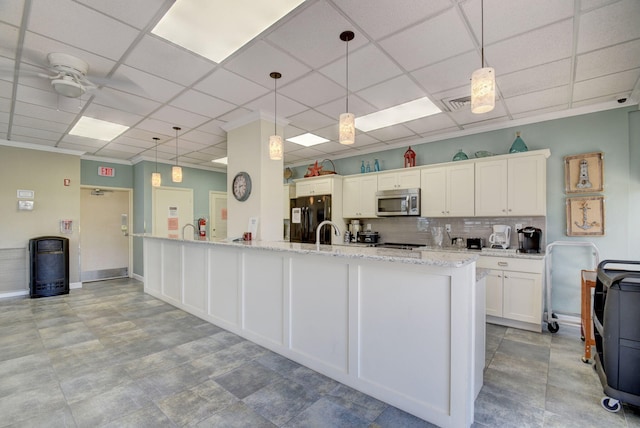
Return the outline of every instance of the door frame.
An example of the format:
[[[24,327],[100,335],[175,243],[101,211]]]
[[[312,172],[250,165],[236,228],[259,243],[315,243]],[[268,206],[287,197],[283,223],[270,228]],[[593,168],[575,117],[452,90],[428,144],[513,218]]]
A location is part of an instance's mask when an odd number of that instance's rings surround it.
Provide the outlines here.
[[[127,188],[107,186],[89,185],[80,185],[80,189],[97,189],[95,188],[114,191],[123,191],[127,193],[128,207],[128,213],[127,211],[128,221],[127,243],[128,251],[128,264],[127,269],[129,278],[133,277],[133,238],[132,234],[133,214],[133,189]],[[81,277],[82,269],[82,246],[81,242],[82,226],[82,212],[80,212],[80,221],[78,227],[78,259],[79,277]]]
[[[210,190],[209,193],[209,225],[208,236],[212,238],[212,234],[211,232],[213,224],[214,219],[212,215],[213,214],[213,200],[215,196],[223,196],[228,199],[228,193],[225,191],[214,191]],[[228,230],[227,228],[226,238],[228,238]]]

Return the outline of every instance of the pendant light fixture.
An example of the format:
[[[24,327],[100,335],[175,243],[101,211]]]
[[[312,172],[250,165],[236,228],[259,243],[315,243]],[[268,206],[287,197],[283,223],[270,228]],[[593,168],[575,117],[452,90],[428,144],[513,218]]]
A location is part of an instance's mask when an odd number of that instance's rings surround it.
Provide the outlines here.
[[[178,131],[182,129],[180,127],[174,126],[173,128],[176,132],[176,165],[172,167],[172,181],[178,183],[182,182],[182,169],[178,164]]]
[[[274,79],[274,135],[269,137],[269,156],[271,160],[282,160],[283,156],[283,142],[281,136],[277,135],[277,131],[276,127],[277,123],[277,80],[282,77],[281,73],[277,72],[271,72],[270,77]]]
[[[349,92],[348,85],[348,42],[354,39],[354,33],[351,31],[345,31],[340,34],[340,39],[346,42],[346,112],[341,114],[339,120],[339,144],[348,145],[354,144],[355,140],[355,115],[349,112],[348,99]]]
[[[472,73],[471,86],[471,112],[477,114],[486,113],[492,111],[495,106],[495,73],[493,67],[484,67],[484,29],[483,6],[484,0],[481,0],[481,46],[482,68],[476,70]]]
[[[152,137],[155,142],[155,172],[152,173],[151,177],[151,181],[152,187],[160,187],[161,185],[161,174],[157,172],[159,171],[157,169],[158,161],[157,163],[158,153],[158,142],[159,138],[157,137]]]

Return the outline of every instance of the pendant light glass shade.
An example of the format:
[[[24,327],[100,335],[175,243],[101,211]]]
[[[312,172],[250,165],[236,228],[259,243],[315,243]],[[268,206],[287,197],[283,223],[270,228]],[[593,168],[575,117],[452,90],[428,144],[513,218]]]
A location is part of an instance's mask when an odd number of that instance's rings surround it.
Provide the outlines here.
[[[472,73],[471,86],[471,109],[472,113],[479,114],[488,112],[493,110],[495,106],[495,73],[492,67],[479,68]]]
[[[157,170],[157,154],[158,150],[157,149],[159,137],[154,137],[155,145],[155,172],[152,173],[151,177],[151,181],[152,187],[160,187],[161,185],[161,175]]]
[[[269,156],[271,160],[282,160],[283,156],[283,144],[282,137],[277,135],[277,128],[276,130],[277,122],[277,80],[282,77],[281,73],[277,72],[271,72],[270,77],[274,79],[274,135],[269,137]]]
[[[493,110],[495,106],[495,95],[496,91],[495,80],[495,72],[493,68],[489,67],[485,67],[484,58],[484,7],[483,9],[484,0],[481,0],[481,52],[482,64],[481,68],[476,70],[472,73],[471,84],[471,112],[475,114],[480,114],[489,112]]]
[[[182,128],[175,126],[173,128],[176,132],[176,165],[172,167],[172,181],[178,183],[182,182],[183,175],[182,173],[182,169],[178,164],[178,132]]]
[[[340,115],[339,126],[339,142],[344,145],[349,145],[354,144],[355,140],[355,118],[354,114],[350,113],[343,113]]]
[[[179,166],[173,166],[172,169],[172,181],[178,183],[182,182],[182,168]]]
[[[273,135],[269,137],[269,155],[271,160],[281,160],[283,157],[283,142],[281,137],[277,135]]]
[[[339,143],[345,145],[352,145],[355,141],[355,118],[354,114],[349,112],[348,101],[349,90],[348,87],[348,42],[352,40],[355,36],[352,31],[345,31],[340,34],[340,39],[346,42],[346,60],[345,58],[346,66],[346,112],[341,114],[339,118]]]

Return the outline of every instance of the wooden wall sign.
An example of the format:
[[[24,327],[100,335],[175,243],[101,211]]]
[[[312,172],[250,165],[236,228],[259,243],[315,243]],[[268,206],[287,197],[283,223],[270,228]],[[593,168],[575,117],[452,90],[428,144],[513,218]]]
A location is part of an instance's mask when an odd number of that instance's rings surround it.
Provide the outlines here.
[[[588,197],[579,197],[567,198],[566,203],[567,231],[567,236],[603,236],[605,233],[605,209],[603,196],[592,196]]]
[[[567,194],[574,193],[598,193],[604,191],[603,166],[603,152],[595,152],[564,157],[565,171],[565,191]]]

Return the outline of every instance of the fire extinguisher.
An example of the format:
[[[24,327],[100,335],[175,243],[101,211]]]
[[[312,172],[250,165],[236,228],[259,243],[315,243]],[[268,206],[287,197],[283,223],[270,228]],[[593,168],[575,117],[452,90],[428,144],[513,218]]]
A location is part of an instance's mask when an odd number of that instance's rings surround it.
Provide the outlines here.
[[[199,218],[198,220],[198,224],[199,236],[202,237],[206,237],[206,218]]]

